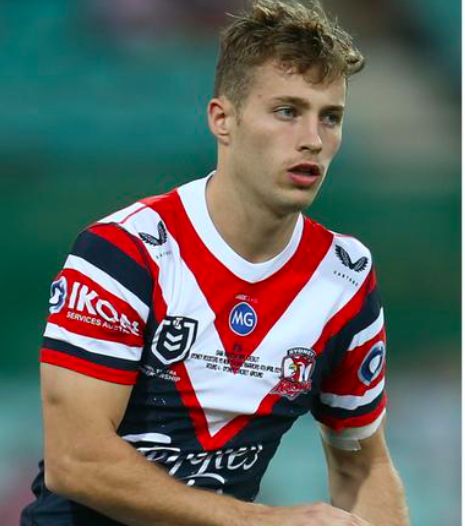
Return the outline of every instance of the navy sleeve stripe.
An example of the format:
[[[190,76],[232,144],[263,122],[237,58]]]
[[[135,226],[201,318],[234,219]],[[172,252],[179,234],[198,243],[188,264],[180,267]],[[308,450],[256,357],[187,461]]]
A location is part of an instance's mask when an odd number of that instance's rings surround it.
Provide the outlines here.
[[[378,397],[368,404],[359,407],[354,410],[350,410],[326,405],[320,402],[316,405],[317,411],[317,415],[329,416],[337,418],[342,419],[365,415],[375,410],[383,398],[384,394],[385,393],[381,393]]]
[[[346,352],[354,336],[363,330],[375,321],[378,317],[382,307],[376,287],[367,297],[359,313],[349,322],[334,336],[329,339],[323,352],[323,356],[331,357],[330,364],[333,367],[339,364]]]
[[[151,303],[151,289],[152,284],[149,272],[118,248],[105,239],[87,231],[80,234],[75,243],[71,252],[74,255],[82,258],[99,268],[111,276],[135,295],[149,307]]]
[[[44,338],[43,343],[43,348],[54,350],[68,354],[96,364],[105,366],[110,368],[128,371],[134,371],[138,369],[139,363],[127,360],[89,352],[83,349],[63,341],[50,338]]]

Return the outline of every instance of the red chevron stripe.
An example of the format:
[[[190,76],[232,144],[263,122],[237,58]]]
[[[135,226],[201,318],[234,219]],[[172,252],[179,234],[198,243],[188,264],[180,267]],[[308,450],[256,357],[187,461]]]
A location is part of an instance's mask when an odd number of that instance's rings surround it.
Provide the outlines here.
[[[301,243],[293,257],[278,271],[270,277],[258,283],[250,283],[237,277],[209,251],[193,227],[184,209],[178,193],[173,192],[165,196],[148,199],[145,203],[154,209],[163,219],[170,233],[176,240],[180,248],[181,256],[195,277],[210,306],[216,315],[215,325],[232,367],[237,371],[250,354],[252,354],[274,324],[278,321],[297,294],[310,279],[327,252],[333,239],[333,235],[312,221],[306,219]],[[270,414],[274,405],[281,397],[275,394],[266,395],[254,415],[241,415],[232,420],[214,435],[210,434],[206,417],[191,381],[185,365],[181,363],[172,367],[178,378],[176,385],[184,405],[188,409],[198,439],[205,450],[214,450],[220,448],[245,427],[255,416]],[[244,296],[249,304],[253,306],[258,316],[258,326],[250,336],[242,337],[233,333],[229,327],[229,315],[231,310],[239,301],[237,296]]]
[[[197,398],[195,390],[191,382],[186,368],[184,363],[178,363],[172,369],[178,377],[176,385],[184,405],[189,412],[198,439],[204,450],[217,450],[221,448],[245,427],[249,424],[250,421],[258,416],[269,415],[272,411],[273,405],[282,397],[275,394],[268,394],[263,400],[256,412],[251,415],[240,415],[233,419],[214,435],[210,434],[206,417],[201,405]]]
[[[164,220],[170,232],[179,244],[181,255],[186,264],[195,276],[199,286],[216,316],[215,325],[233,370],[237,372],[243,363],[253,352],[283,314],[296,295],[310,279],[331,245],[333,235],[309,219],[305,220],[304,230],[300,244],[294,255],[283,267],[270,277],[257,283],[250,283],[237,277],[210,252],[198,235],[187,216],[179,196],[175,191],[156,201],[151,204]],[[229,322],[230,313],[234,306],[244,299],[252,306],[258,316],[258,323],[254,331],[249,336],[239,336],[230,329]]]

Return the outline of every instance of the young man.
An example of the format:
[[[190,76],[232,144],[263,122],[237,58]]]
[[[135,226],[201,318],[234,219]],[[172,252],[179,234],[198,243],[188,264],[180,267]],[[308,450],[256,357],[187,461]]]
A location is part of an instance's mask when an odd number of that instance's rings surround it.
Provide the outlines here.
[[[257,0],[223,32],[215,95],[208,107],[209,125],[218,142],[218,165],[215,173],[163,195],[145,199],[92,225],[80,235],[51,289],[50,312],[41,353],[46,461],[32,487],[38,499],[24,510],[21,523],[37,525],[160,524],[219,525],[322,525],[407,524],[407,513],[402,486],[390,459],[383,436],[385,341],[382,309],[378,298],[371,254],[357,239],[333,233],[300,213],[313,202],[339,149],[348,77],[362,68],[363,60],[346,33],[331,22],[316,3]],[[321,426],[328,466],[331,502],[288,507],[272,507],[253,503],[259,483],[284,434],[298,416],[310,411]]]

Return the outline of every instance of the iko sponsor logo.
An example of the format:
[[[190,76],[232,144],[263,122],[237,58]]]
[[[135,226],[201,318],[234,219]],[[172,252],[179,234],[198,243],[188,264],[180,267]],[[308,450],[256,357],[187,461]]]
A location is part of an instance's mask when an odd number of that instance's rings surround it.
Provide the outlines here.
[[[67,281],[65,277],[62,277],[52,283],[50,290],[50,295],[49,304],[50,302],[49,310],[51,314],[59,313],[65,304],[67,293]]]
[[[241,302],[233,307],[229,316],[229,326],[233,332],[241,336],[246,336],[252,333],[257,325],[258,319],[256,312],[250,304],[245,302]]]
[[[367,268],[369,262],[368,257],[364,256],[357,260],[358,261],[353,262],[349,254],[342,246],[336,245],[335,250],[337,256],[344,266],[355,272],[359,273],[363,271]]]
[[[366,385],[370,385],[373,380],[380,374],[384,365],[385,357],[385,342],[379,341],[372,347],[365,357],[359,369],[358,374],[360,380]]]
[[[130,320],[126,314],[118,312],[114,306],[107,300],[101,298],[95,290],[91,290],[88,286],[76,281],[72,287],[68,305],[69,310],[67,314],[68,318],[100,326],[100,325],[108,327],[113,325],[116,330],[120,330],[138,336],[140,335],[139,322]],[[90,315],[90,318],[85,315]]]
[[[153,340],[152,351],[156,358],[165,365],[168,365],[185,360],[188,356],[191,348],[196,338],[198,325],[198,321],[187,317],[177,316],[167,316],[158,327]]]
[[[169,475],[184,481],[186,485],[203,487],[215,490],[219,493],[223,493],[223,487],[227,482],[228,472],[241,471],[248,471],[256,464],[263,449],[261,444],[210,452],[183,453],[180,448],[172,447],[170,437],[163,434],[150,433],[137,435],[127,435],[122,438],[129,442],[150,461],[162,464],[169,469]]]

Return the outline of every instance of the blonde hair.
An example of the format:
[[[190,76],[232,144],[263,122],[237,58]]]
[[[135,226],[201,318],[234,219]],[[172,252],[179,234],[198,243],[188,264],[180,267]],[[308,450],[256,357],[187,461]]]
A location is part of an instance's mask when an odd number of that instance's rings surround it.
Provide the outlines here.
[[[246,98],[253,76],[254,69],[268,61],[272,60],[284,68],[308,76],[311,81],[317,83],[333,80],[340,76],[347,78],[363,69],[364,57],[353,44],[351,36],[328,17],[317,0],[251,0],[249,9],[237,15],[229,15],[234,19],[220,34],[220,53],[217,65],[215,85],[215,97],[225,95],[238,109]]]

